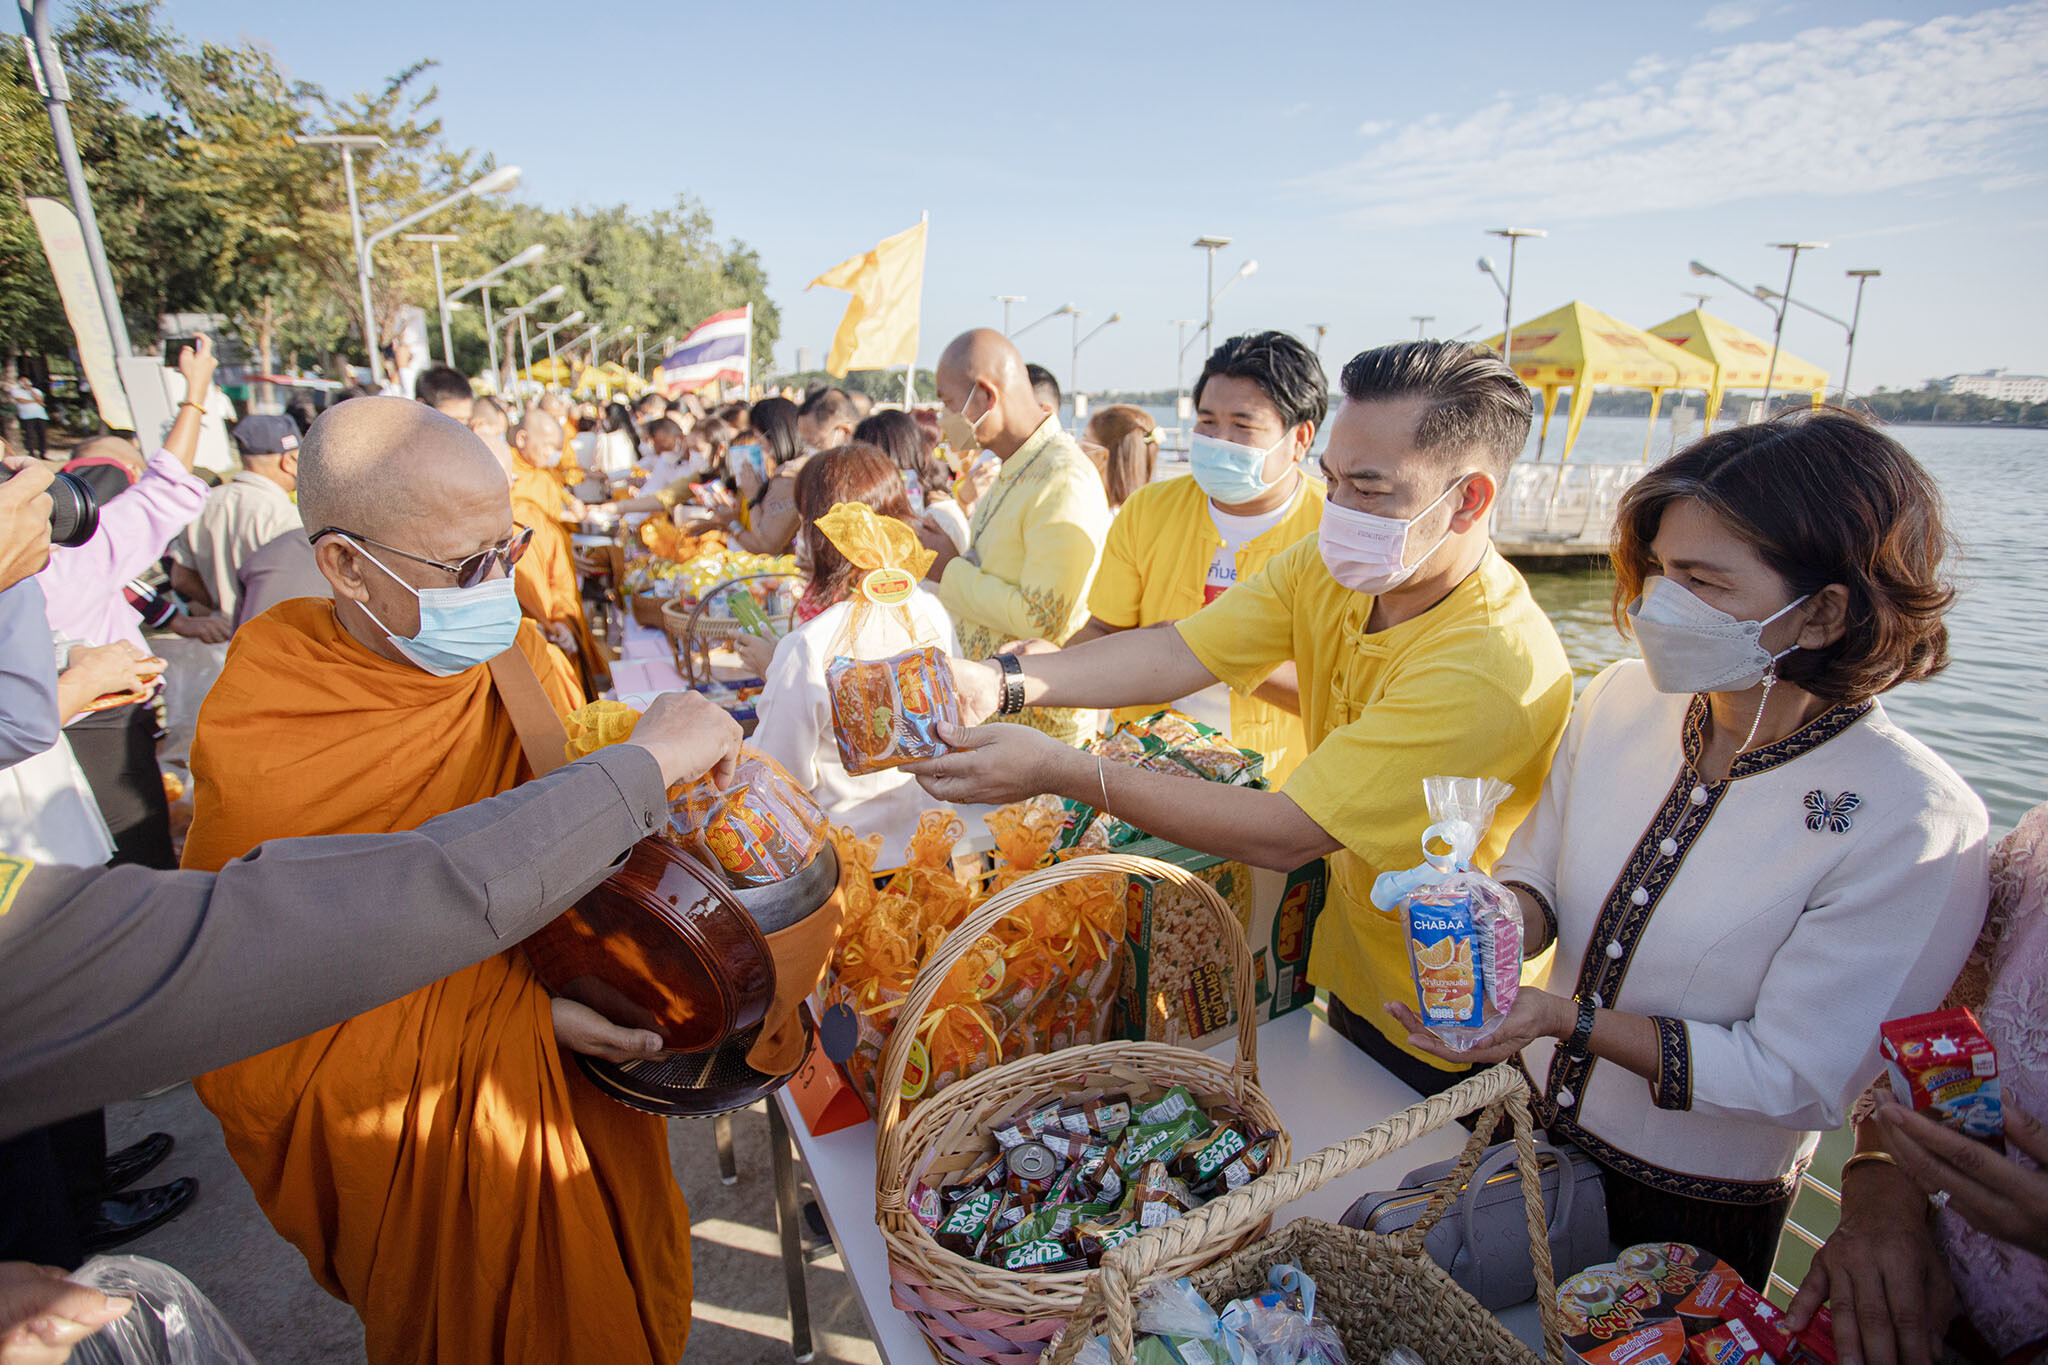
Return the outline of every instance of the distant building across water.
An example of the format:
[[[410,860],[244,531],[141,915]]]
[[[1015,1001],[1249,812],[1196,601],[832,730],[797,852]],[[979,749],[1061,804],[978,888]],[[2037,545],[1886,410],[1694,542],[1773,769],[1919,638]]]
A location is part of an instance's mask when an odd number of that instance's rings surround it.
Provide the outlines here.
[[[2001,369],[1991,369],[1983,372],[1955,375],[1938,382],[1943,392],[1961,395],[1979,395],[2000,401],[2030,403],[2048,402],[2048,375],[2013,374]]]

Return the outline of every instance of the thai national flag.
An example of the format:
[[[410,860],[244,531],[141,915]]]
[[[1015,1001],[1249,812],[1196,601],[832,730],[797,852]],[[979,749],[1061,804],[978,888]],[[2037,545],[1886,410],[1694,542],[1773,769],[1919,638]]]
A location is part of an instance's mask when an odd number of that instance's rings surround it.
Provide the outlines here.
[[[715,380],[739,385],[743,392],[749,383],[748,362],[751,305],[711,315],[690,331],[675,350],[661,364],[661,385],[670,396],[695,391]]]

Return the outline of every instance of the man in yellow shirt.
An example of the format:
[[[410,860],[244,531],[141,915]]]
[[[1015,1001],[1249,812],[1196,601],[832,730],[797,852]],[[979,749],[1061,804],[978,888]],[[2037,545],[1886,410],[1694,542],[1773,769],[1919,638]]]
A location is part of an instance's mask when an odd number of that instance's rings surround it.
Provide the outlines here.
[[[1514,785],[1476,857],[1489,867],[1534,802],[1571,707],[1572,677],[1561,644],[1518,573],[1493,550],[1487,529],[1500,484],[1528,436],[1530,394],[1493,352],[1458,343],[1416,342],[1364,352],[1347,364],[1322,466],[1329,490],[1320,529],[1172,630],[1134,630],[1065,650],[985,663],[955,663],[964,709],[973,720],[1023,705],[1122,706],[1148,697],[1183,696],[1218,679],[1245,693],[1287,660],[1296,663],[1309,755],[1277,792],[1190,781],[1098,760],[1011,725],[942,731],[957,752],[912,768],[930,794],[946,801],[1005,802],[1044,792],[1087,802],[1181,845],[1266,868],[1286,870],[1331,854],[1332,894],[1311,946],[1310,981],[1330,991],[1332,1024],[1416,1090],[1434,1093],[1466,1074],[1406,1045],[1407,1032],[1383,1011],[1384,1002],[1413,1000],[1403,934],[1395,916],[1373,908],[1368,892],[1378,873],[1416,865],[1427,817],[1420,784],[1434,774],[1498,778]]]
[[[1086,621],[1088,589],[1111,521],[1101,476],[1053,414],[1044,413],[1032,391],[1022,356],[1003,334],[985,329],[967,332],[952,340],[940,358],[934,379],[943,404],[961,418],[974,441],[1000,458],[1002,472],[973,506],[970,549],[963,555],[942,528],[926,523],[917,534],[936,557],[927,575],[955,622],[963,652],[980,658],[1015,640],[1063,642]],[[1092,731],[1092,714],[1063,707],[1034,707],[1013,718],[1071,745],[1081,743]]]
[[[1328,409],[1328,382],[1317,356],[1298,340],[1276,330],[1230,338],[1210,356],[1193,390],[1197,419],[1190,451],[1192,474],[1152,483],[1130,495],[1112,523],[1089,599],[1090,619],[1067,646],[1126,630],[1164,625],[1189,617],[1233,586],[1258,574],[1281,551],[1317,532],[1326,487],[1301,469]],[[1265,756],[1265,775],[1273,784],[1283,781],[1307,754],[1294,666],[1281,663],[1252,695],[1238,696],[1217,682],[1179,699],[1157,698],[1117,711],[1117,720],[1139,718],[1166,701]]]

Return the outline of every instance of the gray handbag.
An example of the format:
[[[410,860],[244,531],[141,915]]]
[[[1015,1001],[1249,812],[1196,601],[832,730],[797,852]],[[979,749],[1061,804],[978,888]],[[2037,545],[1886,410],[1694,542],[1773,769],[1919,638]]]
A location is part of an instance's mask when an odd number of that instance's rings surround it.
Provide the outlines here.
[[[1513,1142],[1497,1143],[1486,1151],[1469,1184],[1426,1235],[1423,1250],[1485,1308],[1495,1310],[1529,1301],[1536,1294],[1525,1205],[1516,1166]],[[1556,1282],[1591,1264],[1613,1259],[1615,1248],[1609,1239],[1605,1196],[1598,1166],[1576,1149],[1535,1143]],[[1341,1221],[1344,1226],[1389,1236],[1410,1228],[1453,1172],[1457,1162],[1447,1161],[1409,1172],[1397,1190],[1364,1195],[1347,1210]]]

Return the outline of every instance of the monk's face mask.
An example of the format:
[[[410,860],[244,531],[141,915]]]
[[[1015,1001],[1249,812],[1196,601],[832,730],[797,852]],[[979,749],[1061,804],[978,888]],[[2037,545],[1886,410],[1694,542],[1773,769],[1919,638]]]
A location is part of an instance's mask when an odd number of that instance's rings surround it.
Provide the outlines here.
[[[420,628],[411,636],[400,636],[390,630],[365,603],[362,608],[398,652],[421,669],[438,677],[452,676],[489,661],[513,645],[521,618],[514,581],[509,574],[467,587],[417,588],[395,574],[361,543],[349,537],[352,546],[394,582],[418,599]]]

